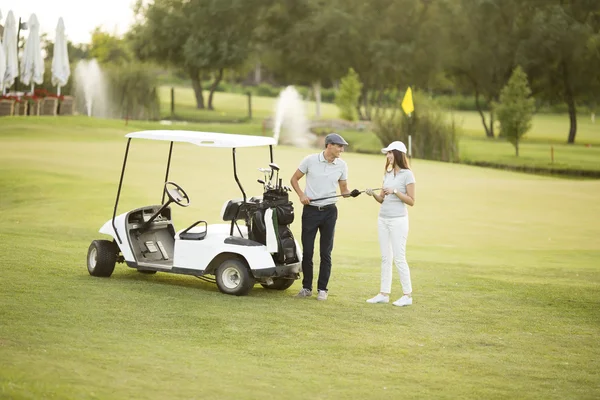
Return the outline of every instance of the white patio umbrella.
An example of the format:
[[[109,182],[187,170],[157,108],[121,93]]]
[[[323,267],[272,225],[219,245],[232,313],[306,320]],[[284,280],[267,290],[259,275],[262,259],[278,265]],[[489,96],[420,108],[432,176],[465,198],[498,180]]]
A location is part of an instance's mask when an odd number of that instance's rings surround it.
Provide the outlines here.
[[[3,80],[6,69],[6,56],[4,50],[4,46],[3,46],[1,38],[0,39],[0,90],[3,90]],[[2,18],[2,14],[0,10],[0,22]]]
[[[12,11],[9,11],[5,24],[4,29],[2,44],[4,48],[4,52],[6,57],[6,67],[3,79],[4,86],[3,88],[4,92],[13,85],[15,80],[18,75],[17,41],[17,29],[15,19]]]
[[[65,28],[63,18],[60,17],[57,25],[51,71],[52,73],[52,79],[51,77],[52,84],[57,86],[57,95],[60,96],[60,91],[61,87],[66,85],[70,76],[70,67],[67,46],[67,41],[65,35]]]
[[[43,84],[44,64],[42,56],[40,41],[39,24],[36,14],[32,14],[29,19],[28,22],[29,35],[26,41],[21,66],[21,82],[25,85],[29,85],[31,82],[31,91],[33,94],[34,84]]]

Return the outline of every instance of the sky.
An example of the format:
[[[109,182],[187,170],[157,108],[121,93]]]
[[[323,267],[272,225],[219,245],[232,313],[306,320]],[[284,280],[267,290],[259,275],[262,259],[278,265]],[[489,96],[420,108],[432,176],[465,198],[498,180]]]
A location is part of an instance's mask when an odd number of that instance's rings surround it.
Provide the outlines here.
[[[81,43],[91,43],[91,32],[99,25],[103,31],[120,35],[126,32],[133,23],[133,13],[132,8],[136,0],[0,0],[0,11],[2,15],[0,24],[5,25],[8,12],[12,10],[17,24],[20,18],[26,22],[32,13],[35,13],[40,24],[40,33],[47,33],[50,40],[54,40],[57,23],[60,16],[64,20],[67,39],[76,44]],[[29,31],[21,31],[21,37],[26,37]]]

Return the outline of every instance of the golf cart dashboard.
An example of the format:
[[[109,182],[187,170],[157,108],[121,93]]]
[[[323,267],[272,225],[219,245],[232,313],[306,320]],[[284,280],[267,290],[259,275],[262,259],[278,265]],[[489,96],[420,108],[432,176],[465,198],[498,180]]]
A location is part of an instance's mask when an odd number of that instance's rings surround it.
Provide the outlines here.
[[[140,227],[143,224],[149,221],[152,216],[161,209],[161,205],[155,205],[137,209],[130,212],[127,217],[127,222],[130,228],[133,229]],[[153,221],[152,225],[156,226],[167,225],[171,222],[171,210],[168,206],[160,212]]]

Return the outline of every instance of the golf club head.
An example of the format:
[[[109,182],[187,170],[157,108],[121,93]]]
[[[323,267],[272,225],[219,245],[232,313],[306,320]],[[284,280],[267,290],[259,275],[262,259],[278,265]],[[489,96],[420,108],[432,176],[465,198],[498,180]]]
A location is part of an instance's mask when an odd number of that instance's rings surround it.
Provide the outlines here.
[[[258,168],[259,171],[263,173],[267,173],[271,172],[271,169],[265,168]]]
[[[274,163],[270,163],[269,165],[272,170],[279,171],[280,169],[278,165]]]
[[[257,179],[257,182],[263,185],[265,185],[265,181],[261,179]]]

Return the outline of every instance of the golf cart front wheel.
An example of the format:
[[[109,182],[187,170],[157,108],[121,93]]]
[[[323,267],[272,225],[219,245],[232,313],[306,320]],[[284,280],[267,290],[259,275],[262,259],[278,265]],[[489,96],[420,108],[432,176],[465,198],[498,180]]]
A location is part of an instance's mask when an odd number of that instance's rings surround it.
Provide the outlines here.
[[[261,284],[265,289],[276,290],[285,290],[292,286],[292,285],[295,281],[295,279],[282,278],[273,278],[273,283],[271,284],[261,283]]]
[[[254,285],[254,279],[251,275],[247,265],[243,261],[236,259],[230,259],[224,261],[216,270],[216,282],[219,289],[222,293],[239,296],[247,295]]]
[[[105,240],[93,240],[89,247],[87,258],[87,268],[90,275],[98,277],[110,277],[114,270],[118,253],[118,248],[115,243]]]

